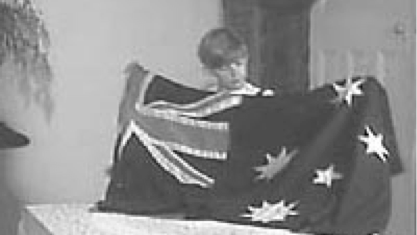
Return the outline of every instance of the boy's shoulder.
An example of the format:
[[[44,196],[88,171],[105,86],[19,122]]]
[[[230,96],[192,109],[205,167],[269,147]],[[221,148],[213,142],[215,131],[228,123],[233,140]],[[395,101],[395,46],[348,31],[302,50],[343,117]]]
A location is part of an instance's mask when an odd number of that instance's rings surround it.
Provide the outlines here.
[[[232,93],[230,94],[237,95],[256,96],[274,96],[275,94],[275,92],[273,90],[269,89],[263,89],[248,82],[245,82],[244,86],[241,88],[230,92]]]

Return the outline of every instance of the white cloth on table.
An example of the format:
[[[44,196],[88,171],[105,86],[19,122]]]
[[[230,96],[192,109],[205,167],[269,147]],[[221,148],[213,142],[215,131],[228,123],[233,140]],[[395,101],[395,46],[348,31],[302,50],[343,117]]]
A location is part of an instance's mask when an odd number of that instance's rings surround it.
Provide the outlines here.
[[[251,235],[302,235],[304,234],[290,232],[289,230],[269,229],[243,225],[228,224],[223,222],[209,221],[194,221],[171,218],[159,218],[143,216],[134,216],[122,214],[90,212],[91,205],[87,204],[41,204],[39,205],[30,205],[25,208],[20,225],[19,231],[19,235],[136,235],[140,234],[147,235],[192,235],[196,234],[207,235],[226,235],[230,234]]]

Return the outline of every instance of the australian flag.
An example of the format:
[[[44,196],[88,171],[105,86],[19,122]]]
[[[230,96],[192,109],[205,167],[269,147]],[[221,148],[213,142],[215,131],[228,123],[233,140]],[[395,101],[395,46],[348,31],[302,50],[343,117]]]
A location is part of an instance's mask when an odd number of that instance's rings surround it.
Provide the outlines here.
[[[111,178],[104,199],[97,203],[99,211],[146,215],[166,213],[181,213],[190,219],[205,219],[272,228],[287,229],[297,232],[316,234],[373,234],[384,231],[390,216],[391,198],[391,176],[400,172],[401,168],[386,91],[374,77],[356,77],[344,79],[304,93],[271,94],[261,89],[254,94],[242,94],[231,92],[212,93],[183,86],[158,75],[137,68],[129,70],[127,91],[119,114],[123,116],[115,146]]]

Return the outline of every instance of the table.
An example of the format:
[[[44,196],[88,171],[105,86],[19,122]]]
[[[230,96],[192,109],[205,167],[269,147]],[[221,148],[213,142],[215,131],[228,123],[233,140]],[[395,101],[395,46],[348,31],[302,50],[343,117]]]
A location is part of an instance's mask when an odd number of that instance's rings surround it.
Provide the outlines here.
[[[159,218],[143,216],[131,216],[122,214],[90,212],[91,205],[87,204],[41,204],[39,205],[30,205],[26,206],[22,214],[22,218],[19,225],[19,235],[141,235],[192,235],[196,234],[207,235],[226,235],[230,234],[249,235],[303,235],[298,233],[293,233],[287,230],[269,229],[243,225],[238,225],[212,221],[188,221],[176,218]]]

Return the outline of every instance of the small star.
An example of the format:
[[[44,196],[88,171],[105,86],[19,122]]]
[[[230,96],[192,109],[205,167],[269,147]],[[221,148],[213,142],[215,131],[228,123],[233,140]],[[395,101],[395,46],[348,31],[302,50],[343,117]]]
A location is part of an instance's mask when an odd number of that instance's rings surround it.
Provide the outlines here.
[[[335,180],[341,179],[343,178],[342,174],[338,173],[334,171],[334,165],[332,164],[325,170],[316,170],[316,174],[317,174],[316,178],[313,179],[313,183],[316,184],[323,184],[330,188],[332,184],[332,181]]]
[[[389,155],[388,151],[383,144],[383,135],[379,133],[375,135],[372,131],[369,126],[365,126],[366,136],[358,136],[359,140],[360,140],[366,144],[366,153],[368,154],[372,153],[376,153],[380,159],[384,162],[388,161],[385,155]]]
[[[353,97],[355,95],[360,96],[358,95],[363,95],[363,94],[362,90],[358,87],[361,85],[365,82],[365,79],[361,79],[355,82],[352,82],[352,78],[347,78],[344,86],[340,86],[334,82],[333,87],[337,94],[337,97],[332,101],[338,103],[339,103],[343,101],[343,100],[348,104],[346,105],[351,106]]]
[[[240,216],[245,217],[251,218],[251,221],[258,222],[267,223],[275,221],[285,221],[286,217],[292,215],[298,215],[297,211],[293,210],[297,203],[291,203],[287,205],[289,206],[284,205],[286,204],[284,200],[282,200],[275,204],[270,204],[269,202],[265,201],[262,202],[262,206],[258,208],[250,206],[248,206],[248,210],[250,211],[250,214],[244,214]]]
[[[261,172],[260,173],[256,178],[256,180],[264,179],[269,180],[271,180],[274,176],[285,168],[291,160],[297,153],[299,151],[295,150],[294,150],[287,154],[287,150],[284,146],[281,150],[280,154],[276,157],[271,155],[268,153],[266,154],[267,164],[265,165],[254,167],[255,171]]]

